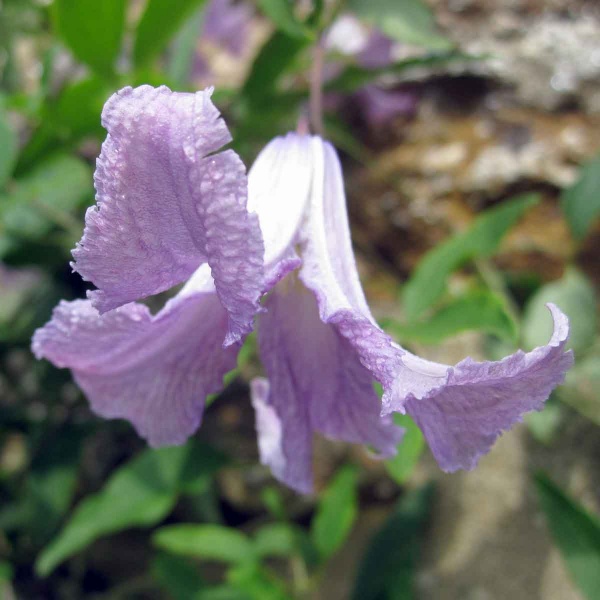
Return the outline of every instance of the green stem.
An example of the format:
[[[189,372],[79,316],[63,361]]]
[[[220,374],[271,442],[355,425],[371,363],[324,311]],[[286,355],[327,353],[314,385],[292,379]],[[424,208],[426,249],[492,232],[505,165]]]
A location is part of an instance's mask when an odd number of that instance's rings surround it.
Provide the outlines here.
[[[489,259],[485,258],[476,258],[473,262],[481,278],[490,289],[502,298],[506,306],[508,312],[515,322],[519,322],[520,311],[508,289],[501,274]]]
[[[324,136],[323,109],[323,84],[324,49],[323,36],[317,42],[314,49],[313,60],[313,64],[310,76],[310,122],[312,127],[313,133]]]

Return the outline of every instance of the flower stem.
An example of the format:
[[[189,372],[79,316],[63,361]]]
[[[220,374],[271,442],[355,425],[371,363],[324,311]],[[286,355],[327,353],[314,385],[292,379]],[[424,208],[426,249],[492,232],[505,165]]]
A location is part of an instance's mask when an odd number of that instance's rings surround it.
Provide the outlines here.
[[[323,91],[322,86],[323,80],[324,52],[324,41],[322,36],[318,41],[314,48],[313,63],[310,76],[310,121],[313,133],[324,136],[323,110]]]
[[[476,269],[482,279],[489,288],[503,299],[507,310],[509,314],[517,324],[519,321],[519,308],[507,287],[501,275],[488,258],[478,258],[473,261]]]

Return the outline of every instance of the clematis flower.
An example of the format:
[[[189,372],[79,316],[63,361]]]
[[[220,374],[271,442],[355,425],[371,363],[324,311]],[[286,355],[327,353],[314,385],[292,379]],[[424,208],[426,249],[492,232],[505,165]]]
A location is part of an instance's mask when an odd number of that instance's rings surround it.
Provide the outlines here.
[[[327,49],[348,57],[353,57],[357,65],[366,69],[377,69],[391,65],[397,59],[398,43],[377,29],[364,24],[354,15],[346,13],[337,18],[329,30],[325,39],[325,45]],[[389,126],[390,121],[399,116],[409,117],[414,115],[418,104],[418,97],[414,90],[408,89],[404,86],[396,89],[373,84],[369,84],[360,88],[348,98],[333,92],[327,94],[326,105],[330,111],[339,110],[345,103],[355,111],[369,125],[375,128]],[[331,61],[325,65],[326,80],[338,75],[343,65]]]
[[[182,443],[200,425],[205,395],[219,391],[224,373],[234,367],[238,349],[253,315],[257,315],[259,351],[267,375],[250,383],[261,459],[281,481],[303,493],[312,490],[312,438],[315,431],[330,438],[368,445],[383,458],[393,454],[404,432],[392,422],[392,412],[409,412],[419,424],[440,466],[445,470],[472,469],[502,431],[511,427],[525,412],[539,408],[572,363],[572,355],[564,349],[568,331],[566,316],[550,304],[556,328],[549,344],[526,354],[521,351],[499,362],[477,363],[468,359],[453,367],[422,360],[398,346],[375,322],[362,291],[352,251],[340,163],[332,146],[317,136],[290,133],[267,144],[249,173],[247,207],[244,202],[245,177],[232,151],[205,157],[228,138],[207,93],[181,94],[146,87],[125,90],[108,101],[102,118],[109,132],[95,173],[99,207],[89,210],[83,239],[75,252],[75,267],[98,286],[90,300],[60,303],[51,321],[34,335],[33,352],[71,370],[98,415],[128,419],[152,446]],[[184,288],[153,317],[144,305],[128,302],[176,284],[188,275]],[[384,387],[383,405],[372,387],[375,380]],[[257,286],[264,300],[261,311],[255,302]]]
[[[205,7],[199,39],[208,42],[209,46],[216,48],[236,59],[241,59],[248,44],[250,38],[253,13],[252,9],[247,3],[230,0],[210,0]],[[192,78],[201,79],[213,76],[205,45],[195,51],[192,68]]]
[[[395,412],[410,413],[422,430],[442,470],[473,469],[481,455],[487,453],[501,432],[510,428],[526,412],[540,408],[572,363],[572,352],[564,352],[569,326],[566,318],[554,305],[549,305],[556,329],[548,345],[527,353],[519,352],[498,362],[475,362],[468,358],[454,367],[424,360],[402,349],[377,325],[369,309],[360,284],[351,246],[341,168],[333,146],[318,137],[291,135],[271,141],[255,162],[249,177],[249,206],[258,213],[265,240],[267,270],[277,261],[268,255],[276,239],[276,255],[286,256],[298,249],[299,267],[275,286],[264,304],[267,311],[258,317],[259,349],[268,377],[252,382],[252,400],[256,410],[261,458],[281,480],[302,490],[310,489],[310,437],[313,429],[331,436],[374,445],[384,456],[392,451],[395,434],[389,421],[369,419],[367,409],[374,403],[372,381],[378,381],[383,387],[382,419]],[[350,438],[348,426],[355,432]]]

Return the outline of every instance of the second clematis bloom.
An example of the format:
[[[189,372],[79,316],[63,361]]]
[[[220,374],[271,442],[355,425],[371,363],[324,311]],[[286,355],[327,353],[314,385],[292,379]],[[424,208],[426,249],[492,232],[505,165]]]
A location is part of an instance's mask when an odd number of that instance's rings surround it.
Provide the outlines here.
[[[75,267],[98,286],[91,300],[60,303],[49,323],[34,334],[33,352],[60,367],[69,367],[98,415],[127,418],[153,446],[182,443],[199,427],[206,395],[220,390],[223,375],[235,366],[237,352],[253,315],[257,313],[259,351],[267,376],[251,382],[261,459],[281,481],[303,493],[312,491],[312,438],[315,431],[330,438],[365,444],[384,457],[393,455],[403,431],[392,423],[392,412],[409,412],[420,426],[442,470],[471,469],[501,434],[530,410],[539,409],[572,363],[572,354],[564,349],[569,329],[565,315],[550,305],[556,328],[549,344],[526,354],[519,352],[498,362],[477,363],[467,359],[454,367],[425,361],[403,350],[377,325],[369,309],[360,284],[351,245],[341,168],[334,148],[318,136],[292,134],[273,140],[261,153],[249,173],[247,207],[245,203],[245,175],[232,151],[202,158],[227,140],[222,133],[215,144],[212,127],[225,127],[204,93],[180,94],[145,87],[125,90],[108,101],[104,120],[109,132],[97,170],[98,209],[90,208],[83,240],[75,252]],[[169,287],[190,275],[184,288],[154,317],[142,304],[119,305]],[[375,380],[384,387],[383,405],[372,387]],[[263,295],[262,311],[254,300]]]

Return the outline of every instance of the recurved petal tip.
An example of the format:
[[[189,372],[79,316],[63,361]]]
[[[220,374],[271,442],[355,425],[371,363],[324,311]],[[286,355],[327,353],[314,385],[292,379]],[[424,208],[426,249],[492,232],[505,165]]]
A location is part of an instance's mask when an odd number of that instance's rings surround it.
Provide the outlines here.
[[[573,352],[564,350],[568,335],[568,319],[555,305],[548,305],[554,320],[554,333],[548,345],[539,347],[527,353],[520,351],[497,362],[476,362],[468,358],[452,368],[447,367],[447,375],[441,383],[439,378],[432,377],[430,390],[423,390],[423,373],[413,373],[416,383],[415,392],[397,400],[399,405],[404,403],[407,411],[415,420],[422,430],[439,465],[444,471],[469,470],[475,467],[481,456],[487,453],[500,435],[522,419],[523,414],[533,410],[540,410],[553,389],[564,381],[565,373],[573,365]],[[410,379],[412,373],[404,371],[399,376]],[[405,383],[404,389],[411,386]]]

